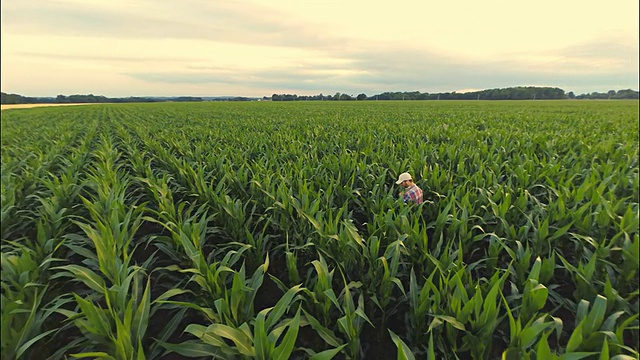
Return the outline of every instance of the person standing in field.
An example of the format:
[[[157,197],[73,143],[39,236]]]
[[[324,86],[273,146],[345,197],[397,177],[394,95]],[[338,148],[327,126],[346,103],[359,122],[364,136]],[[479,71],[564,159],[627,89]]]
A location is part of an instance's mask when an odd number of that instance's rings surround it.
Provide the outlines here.
[[[405,189],[406,189],[402,195],[404,205],[412,202],[416,204],[421,204],[423,201],[423,193],[422,189],[415,184],[410,174],[406,172],[401,174],[395,184],[401,185]]]

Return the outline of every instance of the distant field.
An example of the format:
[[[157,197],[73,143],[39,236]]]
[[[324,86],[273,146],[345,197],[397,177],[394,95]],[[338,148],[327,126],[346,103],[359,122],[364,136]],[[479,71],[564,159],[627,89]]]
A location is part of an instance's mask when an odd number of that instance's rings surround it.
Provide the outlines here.
[[[44,107],[64,106],[81,105],[92,105],[88,103],[68,104],[53,104],[47,103],[49,104],[4,104],[0,105],[1,106],[1,110],[10,109],[18,109],[27,108]]]
[[[573,359],[637,358],[639,349],[639,176],[638,101],[582,101],[485,101],[239,102],[112,104],[5,111],[2,115],[2,358],[132,358],[167,359],[179,357],[317,359],[552,359],[555,355]],[[395,179],[407,170],[424,191],[424,204],[403,206]]]

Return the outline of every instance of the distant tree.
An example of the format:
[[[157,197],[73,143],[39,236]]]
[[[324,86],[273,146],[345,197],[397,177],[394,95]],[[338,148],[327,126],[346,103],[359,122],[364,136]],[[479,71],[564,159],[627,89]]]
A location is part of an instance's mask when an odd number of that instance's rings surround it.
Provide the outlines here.
[[[640,92],[629,89],[624,89],[626,90],[620,90],[611,98],[618,99],[639,99],[639,93]]]
[[[178,97],[174,99],[174,101],[179,102],[192,102],[203,101],[203,99],[199,97],[188,97],[184,96],[186,97]]]
[[[1,103],[4,104],[14,104],[27,103],[28,98],[23,97],[23,96],[16,94],[7,94],[3,92],[1,94]]]

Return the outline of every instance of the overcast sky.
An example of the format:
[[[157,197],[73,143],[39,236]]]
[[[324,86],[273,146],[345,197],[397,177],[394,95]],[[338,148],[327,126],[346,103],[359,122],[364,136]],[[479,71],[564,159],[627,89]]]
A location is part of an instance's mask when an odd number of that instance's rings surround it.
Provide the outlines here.
[[[638,0],[483,0],[422,1],[303,0],[243,1],[189,0],[172,1],[130,0],[16,0],[2,2],[1,91],[29,96],[49,96],[93,93],[110,97],[182,95],[203,96],[260,96],[284,93],[303,95],[345,93],[371,95],[387,91],[457,92],[515,86],[554,86],[577,94],[625,89],[638,90]]]

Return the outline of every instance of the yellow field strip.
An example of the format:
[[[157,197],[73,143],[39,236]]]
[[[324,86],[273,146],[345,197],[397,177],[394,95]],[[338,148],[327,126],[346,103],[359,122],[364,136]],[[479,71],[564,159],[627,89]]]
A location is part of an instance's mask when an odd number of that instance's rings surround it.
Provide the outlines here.
[[[94,103],[44,103],[42,104],[2,104],[1,106],[1,110],[11,109],[28,108],[38,107],[53,106],[62,106],[83,105],[87,105],[96,104]]]

